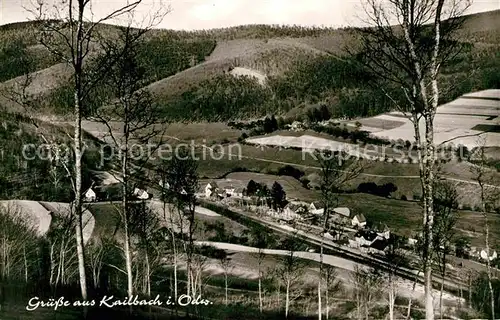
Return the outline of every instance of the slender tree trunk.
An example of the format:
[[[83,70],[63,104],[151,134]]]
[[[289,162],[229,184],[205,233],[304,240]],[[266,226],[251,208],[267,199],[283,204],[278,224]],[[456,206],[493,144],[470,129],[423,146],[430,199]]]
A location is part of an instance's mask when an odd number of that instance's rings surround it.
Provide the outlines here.
[[[24,265],[25,273],[25,282],[28,283],[28,265],[26,253],[26,245],[24,245],[23,248]]]
[[[263,308],[262,291],[261,277],[260,268],[259,271],[258,287],[259,293],[259,310],[261,314],[263,312]]]
[[[83,154],[82,147],[82,93],[83,57],[84,33],[84,24],[83,17],[85,5],[84,1],[79,0],[78,3],[78,16],[76,38],[76,53],[73,58],[74,76],[75,85],[74,89],[74,105],[75,121],[74,142],[75,164],[75,183],[74,190],[75,194],[74,207],[74,212],[76,216],[76,242],[81,293],[84,301],[88,299],[87,291],[85,261],[85,257],[83,237],[83,226],[82,217],[83,213],[82,206],[82,158]]]
[[[174,293],[175,301],[177,301],[178,297],[178,287],[177,270],[178,264],[177,257],[177,253],[175,247],[175,241],[174,243]]]
[[[392,274],[390,274],[389,277],[389,298],[388,296],[389,304],[389,320],[394,320],[394,313],[395,295],[394,284],[392,276]]]
[[[471,273],[469,273],[468,282],[468,302],[469,308],[472,308],[472,277]]]
[[[129,214],[128,193],[129,189],[128,186],[129,183],[128,178],[128,131],[127,127],[128,123],[126,118],[124,121],[124,148],[122,148],[120,156],[121,157],[122,167],[123,182],[122,189],[122,208],[124,235],[124,249],[127,277],[127,291],[128,297],[132,297],[134,293],[132,262],[131,250],[130,245],[129,222]],[[127,109],[125,106],[125,119],[126,117]]]
[[[81,126],[82,116],[81,118],[80,101],[80,97],[79,92],[82,88],[78,88],[75,93],[75,115],[76,113],[74,142],[75,146],[75,195],[74,208],[77,221],[75,234],[78,260],[78,266],[82,299],[86,301],[88,297],[87,292],[84,246],[83,239],[82,204],[82,165],[81,161],[83,156],[82,149]],[[76,73],[75,77],[78,78],[77,83],[80,83],[80,75]]]
[[[326,290],[325,294],[326,310],[326,320],[330,319],[329,318],[329,289],[327,284],[325,290]]]
[[[360,284],[356,283],[356,303],[357,319],[360,320],[361,320],[361,301],[360,296],[359,285]],[[357,279],[357,283],[359,280],[360,279]]]
[[[50,274],[49,283],[51,286],[55,283],[53,281],[54,275],[55,266],[54,259],[54,249],[55,243],[52,243],[50,247],[49,257],[50,259]]]
[[[318,319],[321,320],[322,316],[322,311],[321,294],[321,265],[320,267],[320,272],[318,284],[318,293],[317,291],[318,297]],[[322,254],[319,256],[322,257]],[[322,247],[321,245],[321,249],[322,251]],[[321,257],[320,260],[322,260]]]
[[[225,272],[225,304],[227,307],[228,303],[228,279],[227,272]]]
[[[443,258],[442,265],[443,263],[443,268],[441,276],[440,299],[440,319],[443,319],[443,298],[444,284],[446,272],[446,257],[443,253]]]
[[[146,250],[145,254],[146,272],[146,294],[148,298],[151,296],[151,288],[150,273],[151,275],[149,256],[147,250]]]
[[[480,181],[481,191],[482,209],[484,218],[485,226],[485,243],[487,258],[487,269],[488,285],[490,296],[491,319],[495,319],[495,301],[494,292],[492,284],[492,277],[490,257],[489,231],[489,227],[487,214],[486,207],[486,198],[484,188],[482,181]]]
[[[288,281],[286,285],[286,292],[285,309],[285,317],[288,318],[289,308],[289,296],[290,282]]]

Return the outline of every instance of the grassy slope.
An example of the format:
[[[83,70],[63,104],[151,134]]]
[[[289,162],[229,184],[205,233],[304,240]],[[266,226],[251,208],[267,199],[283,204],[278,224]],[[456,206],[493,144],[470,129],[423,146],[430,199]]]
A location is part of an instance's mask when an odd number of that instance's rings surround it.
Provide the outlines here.
[[[115,235],[119,239],[121,239],[121,220],[119,210],[121,204],[101,203],[88,204],[88,210],[94,215],[96,222],[93,237],[101,238],[105,236],[107,237]],[[205,228],[207,224],[223,223],[228,234],[237,236],[241,236],[242,232],[247,229],[246,227],[225,217],[221,216],[214,217],[201,214],[195,214],[196,227],[195,234],[195,239],[199,241],[207,241],[210,237],[215,236],[215,232],[206,232]]]

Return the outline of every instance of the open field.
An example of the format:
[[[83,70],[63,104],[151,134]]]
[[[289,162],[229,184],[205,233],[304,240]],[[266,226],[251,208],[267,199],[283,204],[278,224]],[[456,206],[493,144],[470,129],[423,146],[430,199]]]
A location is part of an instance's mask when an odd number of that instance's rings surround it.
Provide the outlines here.
[[[477,146],[483,143],[487,146],[500,146],[500,134],[497,128],[500,122],[500,90],[486,90],[484,91],[470,93],[463,96],[438,108],[434,123],[435,133],[435,140],[437,144],[445,143],[462,144],[470,148]],[[391,113],[380,115],[370,118],[358,120],[364,125],[363,129],[371,132],[373,136],[390,140],[395,140],[400,139],[414,141],[414,130],[412,122],[402,114],[397,112],[391,112]],[[422,130],[424,126],[422,118],[421,126]],[[398,121],[401,125],[395,126]]]
[[[93,203],[88,205],[88,210],[92,213],[95,218],[95,228],[93,236],[98,237],[103,237],[116,236],[121,237],[121,219],[118,205],[110,203]],[[197,226],[195,234],[197,240],[205,240],[210,237],[214,236],[213,232],[206,232],[205,227],[210,224],[222,223],[226,232],[235,236],[241,236],[246,227],[238,223],[207,209],[198,206],[196,209],[195,219]],[[155,211],[163,221],[163,204],[157,201],[151,201],[148,206]],[[170,221],[170,213],[167,205],[167,221]],[[173,220],[175,225],[178,219],[174,215]],[[179,229],[176,224],[173,229]]]
[[[38,235],[43,236],[49,232],[51,228],[55,228],[53,219],[53,214],[60,215],[64,217],[71,214],[69,204],[67,203],[45,202],[22,200],[7,200],[3,201],[0,201],[0,206],[1,206],[13,213],[19,213],[24,216],[26,220],[30,222],[35,229]],[[95,222],[94,216],[90,212],[86,211],[82,214],[83,234],[84,244],[90,239],[94,232]]]

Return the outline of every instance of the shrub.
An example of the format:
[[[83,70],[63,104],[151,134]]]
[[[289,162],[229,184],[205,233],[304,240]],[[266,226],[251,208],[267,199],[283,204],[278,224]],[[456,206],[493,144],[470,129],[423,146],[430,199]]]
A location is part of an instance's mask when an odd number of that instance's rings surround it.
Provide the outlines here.
[[[406,201],[408,200],[406,195],[402,195],[401,198],[401,200]]]
[[[298,180],[300,180],[305,174],[303,171],[292,166],[288,165],[285,166],[280,168],[279,168],[277,172],[277,175],[284,176],[289,176],[293,177]]]
[[[238,139],[238,142],[242,142],[243,141],[249,137],[247,133],[245,132],[244,131]]]

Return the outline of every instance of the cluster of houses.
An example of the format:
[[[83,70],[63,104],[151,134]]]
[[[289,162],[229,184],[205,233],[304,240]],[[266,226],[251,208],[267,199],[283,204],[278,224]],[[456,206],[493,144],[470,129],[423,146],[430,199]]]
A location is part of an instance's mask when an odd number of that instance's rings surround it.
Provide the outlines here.
[[[83,201],[86,202],[109,201],[117,201],[121,200],[122,190],[122,184],[117,183],[108,185],[94,187],[94,184],[85,191],[83,195]],[[134,200],[147,200],[152,198],[152,194],[149,193],[145,190],[137,187],[132,191],[132,196]]]
[[[348,247],[356,248],[360,249],[362,252],[374,254],[385,254],[385,251],[388,246],[391,235],[389,228],[385,225],[382,229],[376,231],[374,230],[366,229],[360,230],[354,234],[354,239],[349,239]]]
[[[217,198],[222,199],[228,197],[232,197],[243,198],[245,195],[245,189],[240,187],[228,186],[224,188],[219,187],[215,181],[209,181],[201,191],[206,198]]]

